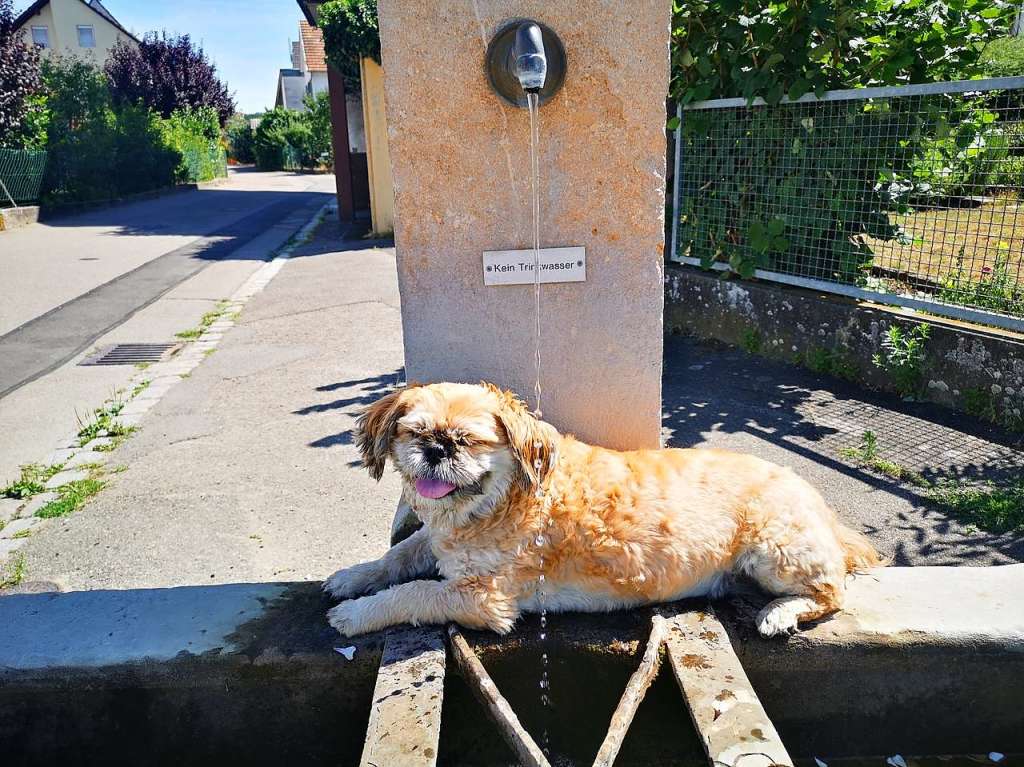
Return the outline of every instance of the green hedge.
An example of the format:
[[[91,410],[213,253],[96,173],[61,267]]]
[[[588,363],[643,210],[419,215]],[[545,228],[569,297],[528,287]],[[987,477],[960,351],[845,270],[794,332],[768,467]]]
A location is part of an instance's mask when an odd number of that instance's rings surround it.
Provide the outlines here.
[[[46,149],[49,155],[43,190],[43,202],[50,205],[113,199],[187,182],[206,181],[227,174],[216,113],[212,109],[182,110],[165,119],[143,106],[127,104],[114,108],[105,75],[93,66],[70,59],[51,59],[43,63]]]

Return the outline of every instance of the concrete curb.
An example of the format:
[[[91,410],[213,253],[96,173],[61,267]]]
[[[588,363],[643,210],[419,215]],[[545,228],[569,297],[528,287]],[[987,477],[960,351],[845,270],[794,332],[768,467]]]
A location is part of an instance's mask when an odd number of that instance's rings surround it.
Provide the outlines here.
[[[353,764],[362,747],[385,632],[347,639],[337,635],[323,617],[330,603],[316,583],[239,584],[47,594],[18,594],[0,597],[0,740],[33,757],[16,763],[59,763],[60,753],[110,752],[155,738],[186,743],[197,734],[189,729],[197,721],[209,721],[202,734],[223,748],[243,734],[237,729],[272,716],[308,739],[298,720],[315,732],[336,727],[333,744]],[[750,612],[759,606],[742,596],[715,604],[718,613],[766,710],[793,754],[830,756],[905,753],[1011,753],[1024,750],[1019,701],[1024,666],[1024,564],[984,568],[923,567],[878,569],[851,579],[846,610],[789,639],[764,640],[754,635]],[[649,631],[648,609],[603,614],[557,614],[550,617],[554,640],[542,650],[554,653],[559,665],[576,666],[574,689],[565,693],[587,709],[601,696],[618,698],[618,680],[632,673]],[[466,635],[503,691],[512,692],[537,664],[536,617],[524,619],[508,637],[467,630]],[[330,707],[278,706],[283,694],[296,695],[295,684],[330,699]],[[142,728],[127,741],[111,734],[130,732],[129,719]],[[337,646],[356,648],[351,661],[333,650]],[[131,709],[143,699],[146,716],[137,720]],[[700,610],[703,602],[679,602],[679,608]],[[678,693],[670,691],[670,705],[679,708]],[[65,724],[54,737],[53,722]]]
[[[136,373],[123,388],[128,392],[141,388],[138,394],[130,398],[116,417],[117,422],[125,426],[139,426],[148,411],[175,385],[190,374],[218,344],[226,332],[234,326],[235,318],[251,298],[264,289],[284,265],[296,248],[305,243],[333,208],[333,203],[324,206],[266,263],[251,275],[228,300],[223,315],[192,342],[187,344],[173,357]],[[59,442],[45,459],[45,465],[62,465],[62,470],[46,481],[46,491],[54,491],[69,483],[87,478],[90,473],[79,466],[108,463],[110,453],[95,450],[110,444],[110,439],[103,435],[82,446],[76,432]],[[24,544],[24,538],[13,538],[15,534],[29,528],[23,524],[12,524],[19,520],[32,518],[43,505],[57,496],[50,492],[23,501],[11,512],[8,508],[4,512],[12,521],[0,530],[0,573],[5,558]],[[43,527],[32,523],[33,534]]]
[[[39,220],[40,210],[39,206],[27,206],[11,209],[0,209],[0,232],[13,230],[19,228],[25,227],[35,223]]]

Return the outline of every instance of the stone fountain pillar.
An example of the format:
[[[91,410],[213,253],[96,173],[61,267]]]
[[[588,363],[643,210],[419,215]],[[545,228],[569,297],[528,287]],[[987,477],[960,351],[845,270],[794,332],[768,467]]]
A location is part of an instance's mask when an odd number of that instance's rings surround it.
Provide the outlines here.
[[[490,38],[509,20],[528,16],[553,29],[564,42],[568,64],[563,89],[540,110],[541,247],[580,246],[586,248],[586,281],[542,286],[544,418],[587,441],[617,448],[658,447],[661,406],[663,279],[666,154],[665,107],[669,76],[670,3],[666,0],[434,0],[378,0],[395,203],[395,232],[408,380],[490,381],[518,392],[533,407],[533,285],[484,286],[482,252],[531,247],[528,110],[507,105],[492,91],[483,65]]]

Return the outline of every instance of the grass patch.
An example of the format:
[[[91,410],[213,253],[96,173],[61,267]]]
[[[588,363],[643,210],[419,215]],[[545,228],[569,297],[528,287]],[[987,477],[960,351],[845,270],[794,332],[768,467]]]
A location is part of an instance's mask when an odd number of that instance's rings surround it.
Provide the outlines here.
[[[0,568],[0,590],[17,586],[23,581],[27,571],[25,556],[19,553],[13,556],[5,567]]]
[[[131,398],[134,398],[147,389],[151,384],[151,380],[146,379],[142,381],[133,388],[131,392]]]
[[[27,464],[20,467],[20,474],[19,478],[5,487],[0,488],[0,497],[27,499],[45,490],[45,483],[62,469],[63,465],[54,465],[44,466],[40,464]]]
[[[27,528],[15,534],[11,539],[23,539],[29,537],[33,532],[32,528]]]
[[[968,486],[953,482],[942,483],[932,488],[929,497],[935,504],[948,511],[963,521],[973,525],[980,529],[998,533],[1024,531],[1024,480],[1018,480],[1016,484],[1008,487],[995,487],[990,483],[984,486]]]
[[[58,489],[59,497],[36,511],[36,516],[45,519],[65,516],[79,509],[93,496],[102,490],[106,485],[105,481],[95,476],[89,478],[72,482]]]
[[[860,446],[842,449],[841,454],[857,461],[863,466],[888,476],[900,482],[907,482],[927,491],[925,497],[942,512],[951,515],[976,528],[987,532],[1000,533],[1024,531],[1024,480],[1019,480],[1008,486],[998,487],[990,482],[983,486],[971,485],[951,480],[940,481],[934,484],[919,474],[879,456],[877,437],[871,430],[864,432]]]
[[[200,337],[212,324],[225,315],[231,302],[225,299],[218,302],[213,310],[205,313],[201,318],[197,327],[191,328],[180,332],[176,334],[177,338],[187,341],[192,341]]]

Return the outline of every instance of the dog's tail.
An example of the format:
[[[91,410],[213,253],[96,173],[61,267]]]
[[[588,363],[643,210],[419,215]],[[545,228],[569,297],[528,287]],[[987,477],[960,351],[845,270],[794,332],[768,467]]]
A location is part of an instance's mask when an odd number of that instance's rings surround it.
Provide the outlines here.
[[[839,539],[844,551],[845,562],[847,573],[868,568],[888,565],[889,561],[880,554],[865,535],[842,525],[838,525]]]

